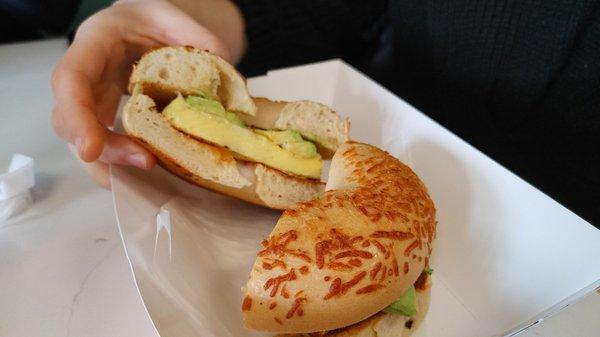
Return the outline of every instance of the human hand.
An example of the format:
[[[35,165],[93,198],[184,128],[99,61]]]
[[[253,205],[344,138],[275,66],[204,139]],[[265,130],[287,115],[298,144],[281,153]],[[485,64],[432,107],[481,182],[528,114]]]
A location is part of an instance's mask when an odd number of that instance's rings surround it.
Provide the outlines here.
[[[80,158],[89,174],[103,187],[110,188],[108,173],[108,164],[129,165],[144,169],[151,169],[157,161],[150,152],[127,137],[116,133],[111,130],[121,96],[126,93],[128,80],[132,65],[146,50],[163,45],[189,45],[210,51],[230,61],[229,48],[215,35],[172,4],[163,0],[126,0],[117,2],[112,6],[97,13],[83,22],[77,31],[73,42],[55,69],[52,77],[55,105],[52,114],[52,122],[55,132],[69,143],[71,150]]]

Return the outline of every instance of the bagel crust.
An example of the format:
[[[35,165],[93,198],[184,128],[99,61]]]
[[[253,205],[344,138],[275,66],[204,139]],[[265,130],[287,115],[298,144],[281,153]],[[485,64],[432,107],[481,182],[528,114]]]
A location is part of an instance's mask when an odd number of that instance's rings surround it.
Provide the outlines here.
[[[259,205],[282,210],[289,208],[297,202],[311,200],[323,194],[325,185],[317,179],[295,176],[258,163],[245,161],[243,157],[225,148],[196,139],[174,128],[161,112],[178,94],[206,96],[218,101],[230,112],[234,112],[250,126],[266,129],[288,129],[299,132],[304,138],[320,140],[316,145],[323,158],[328,159],[348,137],[349,121],[341,119],[337,113],[324,105],[309,101],[289,102],[272,102],[263,98],[255,99],[250,96],[244,79],[232,66],[216,55],[187,46],[171,46],[158,48],[148,52],[136,63],[130,77],[129,88],[131,96],[123,110],[123,124],[128,136],[149,150],[158,158],[159,164],[172,173],[193,184]],[[257,110],[257,102],[262,107]]]
[[[158,87],[171,94],[178,92],[185,95],[206,95],[222,102],[226,109],[250,115],[256,115],[256,106],[248,92],[245,79],[233,66],[214,54],[188,46],[181,46],[177,47],[164,47],[155,49],[148,52],[135,64],[129,80],[129,93],[134,93],[135,87],[148,88]],[[144,89],[145,93],[151,89]]]
[[[307,333],[339,329],[359,322],[377,313],[394,301],[414,283],[428,263],[436,230],[435,208],[425,186],[411,169],[384,151],[366,144],[349,142],[342,145],[333,158],[326,194],[311,201],[300,203],[285,211],[268,239],[263,241],[245,289],[242,309],[246,328],[281,333]]]

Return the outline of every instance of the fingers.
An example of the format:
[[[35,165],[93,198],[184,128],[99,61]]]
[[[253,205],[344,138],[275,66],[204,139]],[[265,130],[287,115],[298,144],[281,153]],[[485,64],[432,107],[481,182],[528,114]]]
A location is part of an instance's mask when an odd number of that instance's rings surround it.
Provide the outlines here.
[[[109,131],[104,145],[104,150],[99,160],[105,163],[133,166],[142,169],[148,170],[155,166],[156,162],[155,157],[150,152],[127,137]]]
[[[90,162],[100,159],[101,162],[129,165],[147,169],[155,165],[155,158],[147,150],[123,136],[119,136],[107,129],[112,123],[121,96],[124,92],[133,56],[139,57],[142,52],[158,45],[189,45],[210,51],[230,61],[229,49],[222,40],[167,1],[140,2],[128,1],[117,4],[96,14],[81,25],[71,46],[53,73],[52,84],[56,102],[52,115],[52,124],[57,134],[72,144],[75,151],[83,161]],[[98,176],[107,172],[103,165],[93,167],[93,175]]]
[[[80,162],[86,171],[94,181],[95,181],[102,187],[110,190],[111,186],[110,184],[109,169],[109,165],[100,161],[96,161],[91,163],[84,162],[80,160]],[[77,150],[74,145],[69,144],[69,148],[76,158],[78,157]]]
[[[88,20],[80,26],[74,41],[53,73],[52,83],[55,99],[55,106],[53,110],[52,123],[57,134],[72,144],[76,145],[79,157],[86,162],[94,161],[103,153],[104,139],[107,134],[106,127],[112,125],[120,98],[124,92],[124,77],[122,73],[129,71],[122,66],[126,61],[120,26],[109,16],[103,15]]]
[[[152,7],[152,9],[147,11],[148,18],[151,22],[151,26],[157,29],[154,33],[154,38],[158,39],[162,44],[171,45],[189,45],[201,49],[210,51],[228,61],[231,62],[231,58],[230,51],[226,44],[218,37],[205,27],[201,25],[174,5],[168,2],[161,2],[161,5]]]
[[[156,163],[155,157],[148,151],[125,136],[108,131],[102,154],[99,159],[90,163],[82,161],[82,165],[90,176],[101,186],[110,190],[109,164],[125,165],[132,166],[142,169],[148,170],[154,167]],[[69,149],[78,157],[79,153],[75,145],[69,144]]]
[[[116,114],[121,100],[123,96],[123,89],[117,84],[113,82],[109,82],[103,89],[100,96],[97,100],[96,108],[98,121],[105,127],[109,127],[113,126]]]
[[[106,50],[102,45],[107,42],[106,39],[88,41],[75,38],[76,40],[69,49],[53,73],[52,83],[55,99],[55,105],[52,116],[52,123],[56,133],[70,143],[75,145],[80,158],[87,162],[96,160],[102,152],[105,133],[105,129],[98,119],[96,108],[96,100],[93,93],[93,85],[100,80],[107,59]]]
[[[87,80],[78,73],[59,65],[54,74],[53,81],[53,85],[56,103],[52,115],[52,124],[57,134],[72,144],[76,146],[77,153],[82,160],[89,162],[98,158],[102,151],[105,133],[104,129],[98,121],[95,113],[92,109],[94,102],[91,96],[91,90],[87,84]]]

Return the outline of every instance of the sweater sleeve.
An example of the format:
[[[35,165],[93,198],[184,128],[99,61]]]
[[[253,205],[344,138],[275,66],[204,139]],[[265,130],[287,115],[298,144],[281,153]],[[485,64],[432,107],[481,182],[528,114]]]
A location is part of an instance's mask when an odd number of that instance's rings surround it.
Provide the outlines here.
[[[24,38],[40,37],[64,34],[76,11],[79,5],[80,0],[0,0],[0,16],[3,22],[0,22],[0,27],[5,28],[2,32],[7,32],[7,36],[2,36],[0,40],[10,40],[13,36],[10,35],[20,36],[23,30],[31,32],[32,36],[21,36]]]
[[[248,47],[245,57],[239,65],[240,70],[248,76],[260,74],[272,69],[337,57],[345,58],[352,62],[372,53],[377,44],[378,30],[387,5],[387,1],[326,0],[289,1],[261,0],[235,0],[245,18]]]

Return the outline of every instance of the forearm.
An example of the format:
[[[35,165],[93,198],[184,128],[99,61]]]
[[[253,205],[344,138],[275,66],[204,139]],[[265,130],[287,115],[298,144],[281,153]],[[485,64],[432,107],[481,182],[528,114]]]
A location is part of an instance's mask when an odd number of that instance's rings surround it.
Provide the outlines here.
[[[233,62],[236,63],[240,61],[246,49],[246,42],[244,20],[237,6],[228,0],[168,0],[211,31],[226,43],[230,50]]]

